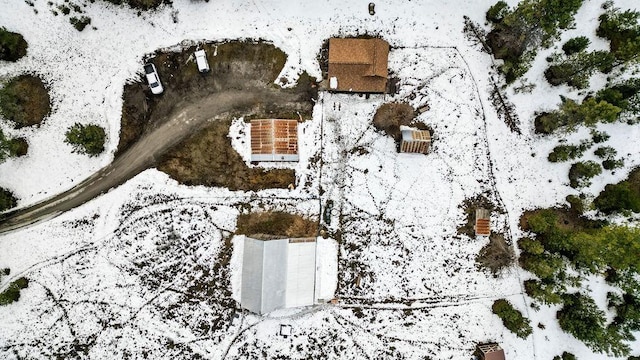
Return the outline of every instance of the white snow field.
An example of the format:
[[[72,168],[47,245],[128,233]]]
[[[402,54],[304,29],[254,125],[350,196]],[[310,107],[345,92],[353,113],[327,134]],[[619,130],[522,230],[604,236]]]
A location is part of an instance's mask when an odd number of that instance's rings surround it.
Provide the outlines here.
[[[18,207],[29,206],[68,189],[112,161],[118,140],[124,83],[141,77],[143,58],[158,49],[178,47],[182,42],[251,38],[269,41],[289,55],[281,76],[293,84],[303,71],[320,78],[317,56],[324,40],[332,36],[375,34],[390,42],[389,69],[400,80],[398,94],[364,96],[321,92],[311,120],[299,124],[300,162],[295,164],[298,187],[250,192],[181,185],[153,168],[84,205],[51,220],[0,236],[0,268],[11,268],[11,275],[1,279],[0,291],[21,275],[31,279],[18,302],[0,308],[0,358],[181,359],[470,359],[477,342],[499,341],[509,359],[549,360],[567,350],[582,360],[616,359],[596,353],[560,329],[555,319],[556,307],[531,308],[521,283],[532,275],[514,266],[497,277],[478,267],[474,258],[489,240],[456,233],[465,220],[462,201],[482,193],[505,211],[492,217],[492,227],[513,242],[523,235],[518,222],[524,210],[564,203],[565,196],[579,193],[568,186],[568,163],[548,163],[547,155],[561,137],[534,135],[533,113],[557,107],[560,93],[578,97],[576,91],[548,85],[544,79],[545,57],[557,49],[541,50],[525,78],[537,85],[529,95],[506,90],[520,117],[521,136],[510,131],[490,103],[492,58],[464,36],[463,15],[481,24],[492,1],[375,1],[376,15],[367,13],[368,1],[302,1],[174,0],[173,5],[142,13],[102,2],[78,1],[92,21],[82,33],[75,30],[64,16],[54,16],[46,0],[33,0],[33,7],[20,0],[0,0],[0,26],[23,34],[29,45],[27,56],[15,63],[0,62],[0,80],[28,72],[39,74],[49,85],[53,104],[51,115],[39,127],[16,130],[0,119],[4,133],[29,139],[29,155],[0,163],[0,186],[11,190],[19,199]],[[319,210],[329,199],[335,203],[328,232],[340,235],[338,250],[320,240],[321,252],[337,254],[337,303],[279,310],[262,317],[239,309],[241,242],[233,240],[238,214],[253,210],[280,210],[322,220]],[[433,149],[428,155],[399,154],[392,139],[374,129],[371,119],[381,103],[407,101],[415,108],[428,104],[430,109],[417,118],[434,129]],[[585,191],[596,195],[606,184],[621,180],[640,162],[638,125],[611,124],[598,127],[612,136],[606,143],[624,157],[625,168],[598,176]],[[63,135],[74,122],[93,122],[108,129],[107,152],[94,158],[72,153]],[[491,310],[492,302],[504,297],[532,321],[533,334],[522,340],[505,328]],[[576,27],[561,34],[563,41],[579,34],[591,37],[594,50],[608,46],[595,36],[601,1],[586,1],[576,17]],[[231,143],[249,164],[248,124],[237,118],[230,130]],[[603,306],[608,285],[595,277],[588,285],[597,303]],[[590,136],[586,128],[567,136],[570,143]],[[615,0],[616,7],[636,8],[635,0]],[[336,268],[325,264],[318,271],[333,276]],[[281,336],[281,325],[291,325],[291,336]],[[640,342],[631,344],[633,355],[640,355]],[[591,86],[601,86],[605,79],[595,76]]]

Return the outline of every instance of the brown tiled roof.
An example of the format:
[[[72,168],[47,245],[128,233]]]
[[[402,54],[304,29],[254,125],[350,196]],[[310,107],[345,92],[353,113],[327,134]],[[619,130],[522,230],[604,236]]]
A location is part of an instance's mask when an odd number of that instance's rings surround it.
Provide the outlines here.
[[[251,120],[251,147],[252,161],[297,161],[298,148],[297,137],[297,120],[277,119],[258,119],[256,120]]]
[[[331,38],[329,41],[329,63],[328,76],[330,80],[333,77],[337,78],[337,91],[372,92],[385,92],[388,73],[388,62],[389,44],[385,41],[381,39],[347,39]]]

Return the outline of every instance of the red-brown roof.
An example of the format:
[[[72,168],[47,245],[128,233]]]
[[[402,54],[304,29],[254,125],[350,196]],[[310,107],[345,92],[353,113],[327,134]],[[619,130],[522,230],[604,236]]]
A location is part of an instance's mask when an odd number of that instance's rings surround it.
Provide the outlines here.
[[[328,75],[329,79],[337,78],[337,88],[332,89],[339,91],[368,92],[385,92],[388,73],[388,62],[389,44],[385,41],[381,39],[349,39],[331,38],[329,41],[329,64]]]
[[[477,236],[488,236],[491,234],[490,225],[490,212],[485,209],[476,209],[476,213],[475,232]]]
[[[251,161],[298,161],[297,125],[297,120],[279,119],[259,119],[255,120],[251,120]]]

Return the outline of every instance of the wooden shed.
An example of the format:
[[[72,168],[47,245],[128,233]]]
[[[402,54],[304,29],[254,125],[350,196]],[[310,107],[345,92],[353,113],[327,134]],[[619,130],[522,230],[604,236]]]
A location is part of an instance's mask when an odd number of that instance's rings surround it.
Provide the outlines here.
[[[481,360],[505,360],[504,350],[496,343],[490,343],[488,344],[481,344],[477,346],[477,351],[479,355]]]
[[[298,147],[297,120],[281,119],[257,119],[251,121],[251,129],[250,133],[251,139],[251,162],[270,161],[299,161]]]
[[[371,39],[351,38],[344,39],[340,38],[329,38],[328,75],[330,89],[334,91],[349,92],[385,93],[388,74],[388,64],[389,44],[384,40],[375,38]]]
[[[490,211],[486,209],[480,208],[476,210],[475,231],[476,236],[488,236],[491,234],[490,223]]]
[[[430,132],[426,130],[420,130],[409,129],[401,131],[402,136],[400,146],[400,152],[405,153],[418,153],[427,154],[430,148],[431,140]]]

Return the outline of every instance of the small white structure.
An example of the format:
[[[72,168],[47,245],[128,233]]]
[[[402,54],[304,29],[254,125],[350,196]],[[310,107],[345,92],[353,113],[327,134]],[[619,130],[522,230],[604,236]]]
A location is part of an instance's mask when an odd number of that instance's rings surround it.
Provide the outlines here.
[[[199,50],[198,50],[194,53],[199,72],[203,73],[211,71],[210,70],[205,51],[203,49]]]
[[[315,301],[316,273],[316,238],[262,240],[246,237],[244,241],[244,246],[242,267],[241,302],[241,307],[258,314],[264,314],[279,309],[313,305]]]
[[[337,77],[333,76],[335,77],[331,77],[329,82],[330,86],[330,89],[334,89],[333,90],[337,89],[338,85],[338,81]]]

